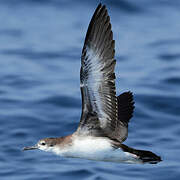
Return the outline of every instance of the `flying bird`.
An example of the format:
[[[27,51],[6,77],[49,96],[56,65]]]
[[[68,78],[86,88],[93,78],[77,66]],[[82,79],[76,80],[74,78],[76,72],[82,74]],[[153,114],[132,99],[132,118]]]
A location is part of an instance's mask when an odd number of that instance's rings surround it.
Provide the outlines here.
[[[41,139],[36,145],[24,148],[23,150],[28,150],[39,149],[45,151],[52,152],[63,157],[82,158],[92,160],[131,163],[156,163],[161,161],[161,157],[149,151],[139,150],[129,147],[123,143],[126,139],[128,135],[128,123],[133,115],[134,107],[133,95],[132,92],[125,92],[118,96],[116,96],[115,80],[115,75],[114,71],[116,62],[114,58],[115,52],[115,42],[113,39],[113,34],[111,28],[110,18],[105,5],[99,4],[95,11],[88,28],[82,51],[80,75],[80,85],[82,100],[82,112],[78,128],[73,134],[63,137]]]

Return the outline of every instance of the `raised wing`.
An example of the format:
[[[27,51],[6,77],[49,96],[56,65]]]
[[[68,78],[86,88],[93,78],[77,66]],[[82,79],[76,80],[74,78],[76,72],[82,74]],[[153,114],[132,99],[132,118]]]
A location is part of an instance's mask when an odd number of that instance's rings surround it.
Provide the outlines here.
[[[77,132],[86,134],[97,135],[103,133],[110,135],[116,129],[118,116],[117,105],[117,100],[115,86],[115,73],[114,75],[115,61],[114,56],[115,52],[114,48],[115,46],[115,42],[113,39],[113,34],[111,30],[110,18],[109,18],[106,7],[99,4],[93,16],[89,25],[85,40],[84,46],[82,51],[80,76],[82,100],[82,113],[81,118]]]

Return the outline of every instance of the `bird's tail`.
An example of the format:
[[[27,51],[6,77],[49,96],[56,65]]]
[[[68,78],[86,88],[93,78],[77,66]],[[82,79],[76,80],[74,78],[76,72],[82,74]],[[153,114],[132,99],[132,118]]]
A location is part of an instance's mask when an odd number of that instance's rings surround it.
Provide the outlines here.
[[[139,150],[131,148],[123,144],[121,144],[121,148],[122,148],[124,152],[126,152],[136,155],[138,159],[142,161],[144,163],[156,164],[157,163],[161,161],[162,161],[161,157],[150,151],[143,150]]]

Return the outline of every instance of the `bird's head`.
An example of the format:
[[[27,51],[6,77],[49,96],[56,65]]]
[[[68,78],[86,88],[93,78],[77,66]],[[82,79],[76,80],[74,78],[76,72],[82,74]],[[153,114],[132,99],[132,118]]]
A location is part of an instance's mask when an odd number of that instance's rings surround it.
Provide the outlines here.
[[[39,140],[37,144],[33,146],[24,147],[23,149],[24,151],[27,150],[32,150],[39,149],[45,151],[52,151],[54,147],[55,145],[56,147],[57,142],[56,138],[45,138],[40,140]]]

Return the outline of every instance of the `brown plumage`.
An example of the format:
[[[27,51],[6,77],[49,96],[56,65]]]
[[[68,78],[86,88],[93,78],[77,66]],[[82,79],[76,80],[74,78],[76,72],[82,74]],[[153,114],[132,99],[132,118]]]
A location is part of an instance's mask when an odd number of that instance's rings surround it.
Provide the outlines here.
[[[43,139],[45,143],[46,144],[51,147],[58,145],[60,146],[71,145],[72,141],[72,135],[68,135],[68,136],[53,138],[45,138]]]

